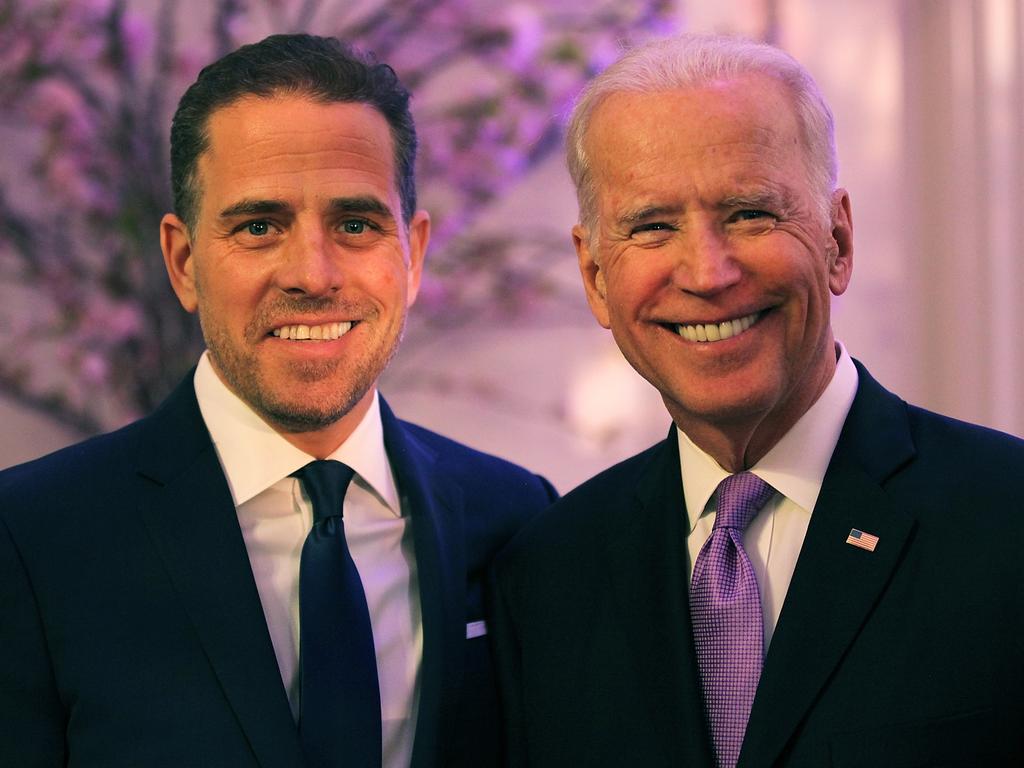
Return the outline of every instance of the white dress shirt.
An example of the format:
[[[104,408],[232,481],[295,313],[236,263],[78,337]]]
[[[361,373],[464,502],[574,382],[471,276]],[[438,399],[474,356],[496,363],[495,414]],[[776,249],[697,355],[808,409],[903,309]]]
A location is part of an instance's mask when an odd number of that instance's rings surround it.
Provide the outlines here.
[[[746,529],[743,540],[760,588],[765,635],[766,651],[774,632],[825,473],[857,390],[858,380],[856,369],[844,347],[837,342],[838,358],[835,374],[821,396],[768,453],[749,470],[769,484],[777,491]],[[712,531],[717,508],[717,486],[729,473],[677,428],[684,493],[690,528],[687,543],[690,577],[699,552]]]
[[[344,462],[356,472],[344,500],[345,533],[351,553],[362,580],[372,623],[381,697],[383,736],[383,767],[406,768],[410,764],[418,702],[419,672],[423,640],[418,584],[412,537],[412,519],[401,508],[399,495],[385,450],[378,397],[375,392],[371,407],[349,438],[329,458]],[[294,715],[298,712],[299,569],[302,546],[312,523],[312,505],[292,473],[314,459],[285,440],[221,382],[205,353],[198,364],[194,381],[198,403],[230,488],[282,677]]]

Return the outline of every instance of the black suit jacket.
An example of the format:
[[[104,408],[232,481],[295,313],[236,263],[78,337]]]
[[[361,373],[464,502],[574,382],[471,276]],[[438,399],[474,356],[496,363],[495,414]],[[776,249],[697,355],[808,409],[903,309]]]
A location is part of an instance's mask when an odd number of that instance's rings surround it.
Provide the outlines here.
[[[1024,473],[1024,443],[1012,437],[922,411],[885,392],[861,367],[858,393],[830,463],[766,660],[739,762],[739,766],[830,766],[884,767],[1024,765],[1024,508],[1019,477]],[[525,528],[495,565],[493,632],[514,766],[714,766],[703,708],[688,607],[687,524],[675,435],[603,473],[572,492]],[[873,553],[844,543],[852,527],[880,537]]]
[[[193,766],[295,768],[302,765],[299,743],[227,483],[199,412],[190,375],[155,414],[123,429],[0,474],[0,765],[21,768],[59,765],[144,768]],[[499,761],[497,703],[487,637],[466,640],[466,623],[482,619],[482,575],[492,556],[528,516],[547,505],[554,492],[545,479],[399,420],[381,403],[385,443],[403,501],[412,516],[424,638],[419,707],[412,762],[415,767],[493,765]]]

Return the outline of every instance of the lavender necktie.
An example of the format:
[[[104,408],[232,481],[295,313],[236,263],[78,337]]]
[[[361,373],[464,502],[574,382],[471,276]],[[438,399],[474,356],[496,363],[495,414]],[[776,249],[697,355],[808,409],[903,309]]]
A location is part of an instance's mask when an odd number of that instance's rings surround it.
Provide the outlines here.
[[[719,768],[733,768],[737,762],[763,663],[763,624],[759,589],[752,566],[742,544],[742,532],[773,493],[772,487],[748,471],[726,477],[718,487],[718,505],[713,531],[697,557],[691,582],[690,601],[695,644],[703,687],[705,705]]]

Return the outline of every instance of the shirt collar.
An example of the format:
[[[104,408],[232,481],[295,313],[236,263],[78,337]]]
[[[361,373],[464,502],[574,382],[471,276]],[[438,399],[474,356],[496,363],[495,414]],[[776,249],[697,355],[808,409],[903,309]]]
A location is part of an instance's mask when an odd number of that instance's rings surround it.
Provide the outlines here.
[[[839,354],[834,375],[822,394],[784,436],[749,470],[808,513],[813,510],[829,463],[857,390],[859,375],[843,344],[835,342]],[[690,531],[705,510],[707,503],[723,479],[729,475],[713,458],[699,447],[681,430],[677,428],[682,478]]]
[[[236,507],[244,503],[314,459],[287,441],[226,386],[213,369],[208,352],[204,352],[196,369],[194,384],[200,410],[215,447]],[[371,406],[350,436],[328,458],[341,461],[351,467],[357,475],[356,481],[371,490],[397,517],[401,514],[397,490],[385,449],[378,394],[375,390]]]

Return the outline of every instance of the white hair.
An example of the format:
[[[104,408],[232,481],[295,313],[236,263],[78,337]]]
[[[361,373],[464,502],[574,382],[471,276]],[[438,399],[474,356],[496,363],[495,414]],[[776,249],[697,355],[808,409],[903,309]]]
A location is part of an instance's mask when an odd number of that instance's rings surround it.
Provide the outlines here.
[[[585,140],[595,109],[610,95],[617,92],[649,93],[697,87],[750,74],[761,74],[774,78],[784,86],[792,96],[804,146],[810,184],[825,222],[830,220],[832,191],[836,188],[837,168],[832,114],[811,75],[793,57],[770,45],[735,37],[684,34],[647,43],[628,51],[589,83],[578,96],[570,118],[566,137],[567,165],[576,188],[580,223],[591,229],[596,219],[596,197],[590,159],[586,153]]]

